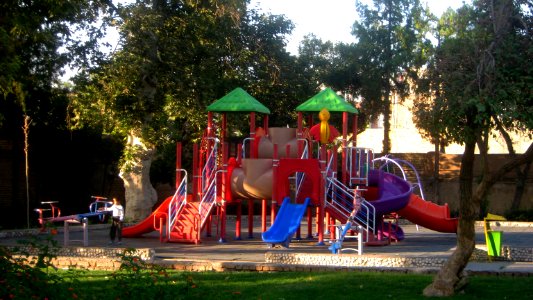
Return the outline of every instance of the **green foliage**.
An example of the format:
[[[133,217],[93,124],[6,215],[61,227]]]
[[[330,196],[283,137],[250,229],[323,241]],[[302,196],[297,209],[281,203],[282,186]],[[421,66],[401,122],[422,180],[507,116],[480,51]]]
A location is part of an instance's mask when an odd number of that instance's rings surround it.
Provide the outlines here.
[[[386,273],[380,272],[291,272],[271,273],[249,272],[204,272],[194,273],[173,271],[144,261],[136,255],[134,249],[126,249],[118,256],[123,264],[117,271],[57,270],[51,264],[57,246],[50,235],[42,239],[35,239],[22,244],[26,247],[11,251],[5,248],[0,248],[0,269],[2,273],[0,291],[0,298],[5,299],[231,299],[244,299],[325,299],[333,297],[337,299],[352,299],[354,294],[364,298],[425,299],[419,291],[432,280],[430,275]],[[470,276],[468,285],[463,292],[452,299],[506,298],[511,299],[521,299],[530,294],[532,279],[527,277]],[[13,253],[31,248],[31,257],[29,252],[18,257]]]
[[[60,298],[64,299],[74,297],[77,293],[70,287],[66,288],[60,285],[62,281],[62,277],[57,274],[52,262],[55,257],[54,253],[54,249],[57,245],[52,235],[48,235],[44,240],[34,238],[28,241],[21,241],[22,247],[16,248],[12,250],[4,247],[0,247],[0,271],[2,284],[0,286],[0,299],[49,299]]]
[[[409,92],[411,80],[418,77],[418,72],[425,63],[431,48],[431,44],[427,36],[430,29],[430,21],[432,17],[421,5],[419,0],[375,0],[370,4],[365,4],[361,1],[356,2],[357,10],[361,18],[353,24],[353,34],[358,40],[355,45],[356,59],[359,63],[361,88],[360,94],[364,100],[362,104],[362,110],[367,112],[370,116],[369,120],[376,120],[382,113],[384,117],[384,153],[390,151],[390,141],[389,137],[390,125],[391,102],[390,95],[395,92],[402,100]]]
[[[110,281],[98,282],[99,278],[95,279],[94,272],[83,270],[57,270],[52,263],[56,257],[55,252],[58,246],[52,235],[48,235],[44,238],[34,237],[27,241],[21,241],[22,246],[11,249],[0,247],[0,270],[1,274],[0,299],[154,299],[159,298],[163,299],[181,297],[197,286],[192,277],[184,273],[169,275],[168,271],[162,267],[145,262],[138,256],[134,255],[136,249],[125,249],[123,253],[118,255],[121,261],[120,269],[109,274]]]
[[[85,66],[101,55],[96,49],[96,42],[104,33],[101,28],[93,26],[107,5],[102,1],[71,0],[67,1],[58,0],[46,1],[19,1],[7,0],[0,3],[0,68],[3,72],[0,76],[0,92],[4,99],[18,104],[24,113],[31,116],[33,120],[46,119],[51,110],[47,109],[56,93],[61,94],[61,89],[53,88],[60,85],[58,78],[65,66],[70,63],[80,66]],[[73,32],[82,27],[88,34],[82,38]],[[0,110],[0,116],[5,113]]]
[[[140,1],[118,9],[118,19],[109,25],[116,26],[121,36],[120,48],[105,62],[78,75],[71,99],[71,127],[76,128],[90,126],[101,128],[103,132],[125,138],[138,138],[143,145],[149,149],[166,148],[178,141],[190,142],[197,141],[202,136],[206,126],[207,115],[205,107],[237,86],[241,86],[269,107],[277,109],[274,113],[284,120],[271,119],[272,124],[287,124],[286,106],[292,106],[296,98],[292,91],[287,93],[292,84],[291,75],[298,72],[292,70],[293,61],[284,48],[284,36],[290,32],[293,25],[282,16],[264,15],[245,9],[245,1],[220,1],[208,2],[184,1],[177,3],[158,2],[154,5]],[[229,116],[228,123],[231,132],[247,132],[248,124],[247,118]],[[127,146],[123,156],[124,167],[139,158],[138,152]]]
[[[514,10],[511,17],[524,23],[515,22],[502,15],[497,16],[503,20],[498,24],[489,26],[492,18],[490,10],[479,2],[475,7],[465,6],[456,12],[448,11],[439,20],[438,29],[439,45],[429,62],[426,74],[419,81],[419,92],[421,96],[414,109],[415,122],[425,136],[434,139],[438,136],[446,144],[453,142],[463,143],[469,141],[476,141],[488,131],[493,130],[498,122],[508,131],[518,131],[531,136],[533,127],[531,97],[531,88],[533,81],[531,60],[527,54],[531,52],[531,38],[525,32],[523,26],[531,29],[531,19],[526,17],[526,6],[516,6],[506,8]]]

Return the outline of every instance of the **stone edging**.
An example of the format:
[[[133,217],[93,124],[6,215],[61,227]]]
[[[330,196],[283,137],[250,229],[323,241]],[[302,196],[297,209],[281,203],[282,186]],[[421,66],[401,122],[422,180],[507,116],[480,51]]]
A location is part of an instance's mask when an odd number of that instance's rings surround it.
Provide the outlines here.
[[[268,263],[292,265],[328,266],[346,267],[397,268],[439,268],[447,261],[447,257],[399,257],[347,254],[315,254],[297,253],[280,251],[268,252],[265,255],[265,261]]]
[[[106,260],[112,259],[119,260],[120,255],[124,255],[127,251],[132,251],[126,255],[132,256],[136,256],[142,259],[142,260],[152,262],[155,255],[154,249],[148,248],[125,249],[121,248],[116,248],[108,247],[110,248],[92,247],[58,247],[49,249],[49,252],[54,256],[63,258],[84,259],[89,259]],[[18,255],[25,255],[34,256],[38,255],[39,249],[31,246],[10,246],[6,248]]]

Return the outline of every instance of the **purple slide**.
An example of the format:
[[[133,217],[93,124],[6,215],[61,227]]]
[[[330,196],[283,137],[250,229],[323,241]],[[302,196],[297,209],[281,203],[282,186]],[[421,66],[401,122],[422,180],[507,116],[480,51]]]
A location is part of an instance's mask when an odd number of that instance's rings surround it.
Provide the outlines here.
[[[381,170],[373,170],[375,169],[369,171],[369,186],[378,186],[378,196],[376,200],[368,201],[376,208],[376,216],[384,215],[392,212],[396,212],[406,206],[409,202],[412,191],[411,185],[406,181],[393,174],[385,172]]]
[[[405,207],[409,202],[412,191],[411,185],[406,181],[393,174],[378,170],[369,170],[369,186],[373,186],[378,188],[378,192],[377,199],[368,201],[375,207],[376,215],[375,213],[376,218],[380,218],[382,216],[399,210]],[[400,226],[393,224],[384,223],[377,225],[377,230],[383,235],[396,240],[404,240],[404,233]]]

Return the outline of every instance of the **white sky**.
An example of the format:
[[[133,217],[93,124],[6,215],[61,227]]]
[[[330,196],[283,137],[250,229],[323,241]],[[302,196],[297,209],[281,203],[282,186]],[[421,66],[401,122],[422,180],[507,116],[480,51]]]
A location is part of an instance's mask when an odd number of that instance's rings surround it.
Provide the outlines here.
[[[354,42],[355,38],[351,34],[351,28],[356,18],[355,0],[251,0],[250,7],[252,8],[256,7],[265,12],[269,12],[276,15],[283,14],[295,24],[295,28],[291,37],[289,37],[287,47],[288,51],[294,55],[297,54],[298,45],[305,35],[312,33],[324,41],[341,42]],[[462,5],[463,0],[421,0],[423,6],[426,2],[433,13],[439,16],[449,7],[456,9]]]
[[[294,55],[298,55],[298,47],[304,36],[311,32],[324,41],[341,42],[354,42],[355,38],[351,34],[351,28],[356,18],[355,0],[251,0],[250,5],[251,8],[255,7],[264,12],[269,12],[273,14],[283,14],[295,24],[295,27],[292,34],[288,39],[287,50]],[[456,9],[462,5],[463,0],[421,0],[422,4],[427,3],[433,13],[439,16],[449,7]],[[118,41],[117,33],[111,30],[108,34],[108,39],[112,44],[112,49],[116,46],[113,41]],[[69,69],[63,77],[64,80],[71,77],[73,71]],[[130,3],[134,0],[114,0],[115,3]],[[469,4],[470,0],[466,0]]]

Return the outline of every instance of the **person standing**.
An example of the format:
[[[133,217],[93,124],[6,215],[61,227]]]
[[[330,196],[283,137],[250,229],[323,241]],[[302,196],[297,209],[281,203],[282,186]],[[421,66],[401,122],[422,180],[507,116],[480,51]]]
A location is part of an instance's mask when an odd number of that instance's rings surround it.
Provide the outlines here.
[[[116,237],[120,246],[122,237],[122,231],[124,215],[124,209],[120,202],[117,198],[113,198],[113,205],[105,210],[112,211],[112,224],[110,230],[110,240],[109,244],[114,244]]]

